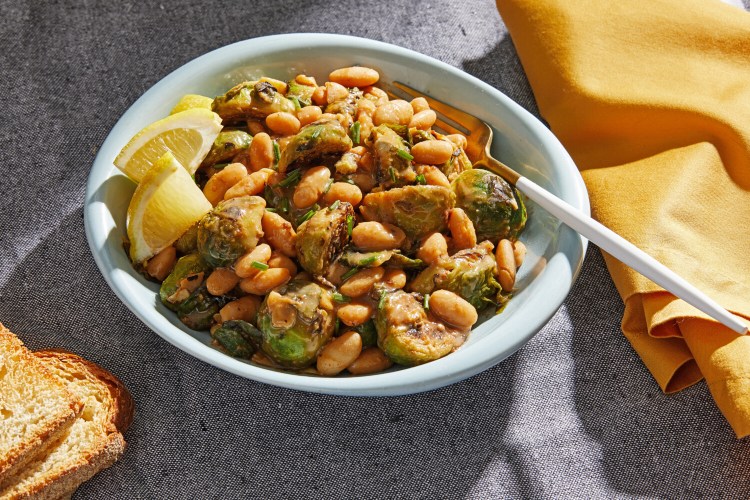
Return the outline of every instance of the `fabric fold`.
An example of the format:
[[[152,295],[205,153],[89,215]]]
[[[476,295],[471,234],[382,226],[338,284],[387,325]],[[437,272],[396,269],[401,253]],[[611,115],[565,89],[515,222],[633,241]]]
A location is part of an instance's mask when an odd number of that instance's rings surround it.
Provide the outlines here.
[[[497,0],[497,6],[513,40],[543,117],[579,166],[590,195],[593,216],[684,277],[732,312],[750,319],[750,230],[750,34],[750,14],[715,0],[635,0],[619,3],[590,0]],[[605,261],[626,307],[622,329],[664,392],[679,390],[705,378],[719,407],[739,437],[750,434],[750,377],[740,360],[750,365],[750,341],[731,332],[606,254]]]

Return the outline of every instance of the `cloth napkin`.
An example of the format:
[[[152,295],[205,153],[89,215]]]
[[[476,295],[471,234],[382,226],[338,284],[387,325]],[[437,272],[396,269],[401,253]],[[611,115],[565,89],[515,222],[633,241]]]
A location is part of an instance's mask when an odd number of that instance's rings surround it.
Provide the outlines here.
[[[579,167],[589,191],[594,217],[668,266],[729,310],[746,318],[750,317],[750,13],[716,0],[630,0],[622,3],[597,0],[497,0],[497,6],[514,43],[533,90],[541,113]],[[750,338],[732,332],[606,254],[605,261],[626,306],[621,329],[665,393],[678,391],[704,378],[718,406],[739,438],[750,435]]]

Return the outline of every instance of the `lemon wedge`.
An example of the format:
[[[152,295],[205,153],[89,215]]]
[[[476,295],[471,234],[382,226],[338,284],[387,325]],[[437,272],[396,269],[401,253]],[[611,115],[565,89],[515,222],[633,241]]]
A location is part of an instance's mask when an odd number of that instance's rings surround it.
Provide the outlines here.
[[[204,108],[196,108],[182,111],[155,122],[138,132],[120,152],[114,161],[115,165],[134,181],[140,182],[153,163],[167,152],[171,152],[179,163],[183,165],[189,174],[193,174],[209,151],[212,145],[222,128],[220,116]]]
[[[132,196],[127,214],[127,235],[130,242],[130,259],[137,264],[142,263],[174,242],[205,214],[211,210],[212,206],[185,168],[176,160],[175,156],[168,152],[158,159],[150,170],[146,173]]]
[[[172,115],[186,110],[200,108],[211,110],[213,99],[205,96],[194,94],[187,94],[182,97],[171,111],[169,115]]]

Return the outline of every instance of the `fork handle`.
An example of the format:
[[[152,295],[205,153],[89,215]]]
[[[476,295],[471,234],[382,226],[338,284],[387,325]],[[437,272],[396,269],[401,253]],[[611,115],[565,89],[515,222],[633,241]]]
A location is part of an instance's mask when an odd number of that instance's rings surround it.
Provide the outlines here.
[[[700,310],[739,334],[748,333],[748,328],[743,321],[723,308],[705,294],[655,259],[619,235],[525,177],[519,176],[515,183],[516,187],[528,197],[568,226],[620,261],[637,271],[671,293]]]

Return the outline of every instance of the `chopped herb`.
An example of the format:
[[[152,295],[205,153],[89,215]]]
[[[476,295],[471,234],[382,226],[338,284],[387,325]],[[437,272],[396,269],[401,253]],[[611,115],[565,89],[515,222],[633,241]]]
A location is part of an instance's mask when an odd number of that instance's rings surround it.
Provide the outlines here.
[[[347,233],[349,237],[351,237],[353,229],[354,223],[354,217],[351,215],[347,215],[347,220],[346,218],[347,224]]]
[[[273,145],[274,163],[277,165],[280,159],[280,147],[278,143],[279,142],[273,141]]]
[[[424,297],[423,302],[423,306],[425,310],[429,311],[429,300],[430,294],[425,294]]]
[[[342,303],[345,303],[350,302],[350,298],[338,292],[333,292],[332,296],[334,301]]]
[[[374,263],[380,256],[378,252],[378,254],[371,256],[361,260],[359,264],[360,267],[364,267],[369,266],[369,265]]]
[[[414,158],[408,151],[399,149],[397,152],[398,156],[409,161],[413,160]]]
[[[354,145],[358,145],[360,142],[360,133],[361,125],[359,121],[357,121],[352,124],[350,131],[352,141]]]
[[[291,172],[287,174],[286,178],[279,182],[278,185],[282,187],[288,187],[297,183],[301,177],[301,169],[296,169]]]
[[[337,317],[335,322],[335,326],[334,333],[336,335],[338,334],[340,327],[340,321],[338,317]]]
[[[293,103],[296,110],[302,109],[301,108],[302,106],[301,105],[298,98],[295,96],[290,96],[289,98]]]
[[[385,304],[386,292],[385,290],[381,290],[380,296],[378,304],[378,310],[382,310]]]
[[[357,273],[359,270],[356,266],[345,273],[341,276],[342,281],[346,281],[347,280]]]
[[[251,266],[257,269],[264,271],[269,269],[269,267],[267,264],[257,261],[252,261]]]
[[[392,182],[394,182],[395,183],[397,179],[396,178],[396,172],[394,168],[393,167],[389,167],[389,171]]]
[[[329,210],[335,210],[339,207],[340,203],[340,200],[336,200],[329,206]]]
[[[332,180],[334,179],[329,179],[329,180],[327,183],[325,189],[324,187],[323,195],[327,194],[329,192],[332,185],[334,181]]]
[[[424,174],[417,174],[416,176],[416,180],[418,184],[424,185],[426,184],[426,180]]]
[[[289,212],[290,208],[290,203],[288,198],[284,197],[282,197],[280,203],[282,212],[287,213]]]
[[[278,210],[272,207],[267,207],[265,210],[269,212],[276,213],[277,211]]]
[[[298,219],[298,225],[300,225],[308,220],[313,217],[316,211],[316,209],[312,208],[306,212],[303,216]]]
[[[315,131],[311,134],[310,138],[313,140],[317,139],[321,133],[323,128],[323,126],[318,126]]]
[[[344,179],[344,183],[345,182],[352,185],[356,185],[355,181],[351,178],[348,178]]]
[[[213,168],[218,171],[220,171],[224,169],[229,163],[216,163],[218,164],[214,164]]]

